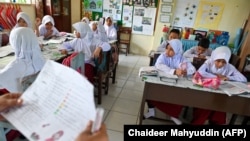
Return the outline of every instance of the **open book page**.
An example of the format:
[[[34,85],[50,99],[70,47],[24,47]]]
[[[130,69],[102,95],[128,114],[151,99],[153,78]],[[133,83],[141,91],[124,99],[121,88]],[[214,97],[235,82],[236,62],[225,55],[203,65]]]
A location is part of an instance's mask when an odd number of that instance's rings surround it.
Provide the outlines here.
[[[70,141],[74,141],[81,131],[85,129],[89,120],[95,121],[96,112],[94,100],[93,90],[93,86],[86,78],[76,71],[70,68],[60,64],[53,61],[48,60],[36,79],[30,87],[23,93],[22,98],[24,102],[22,106],[17,108],[10,109],[7,113],[2,113],[3,116],[14,126],[27,137],[28,140],[35,141],[47,141],[51,140]]]
[[[246,84],[240,82],[236,82],[226,81],[222,83],[221,84],[219,87],[221,90],[230,96],[235,95],[247,93],[250,93],[250,88],[247,87],[247,84]]]
[[[158,74],[158,73],[157,69],[153,66],[144,66],[146,67],[141,67],[139,70],[139,75],[140,77],[145,76],[157,76]]]
[[[10,45],[6,45],[8,46],[0,47],[0,58],[3,57],[7,56],[13,53],[14,55],[14,50],[13,49]]]

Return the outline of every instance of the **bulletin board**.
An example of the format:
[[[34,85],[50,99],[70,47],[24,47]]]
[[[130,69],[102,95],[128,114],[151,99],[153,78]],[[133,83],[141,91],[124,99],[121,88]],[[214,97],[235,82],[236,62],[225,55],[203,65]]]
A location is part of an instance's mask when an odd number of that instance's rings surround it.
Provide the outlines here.
[[[149,35],[153,35],[155,22],[156,12],[156,8],[147,7],[149,8],[135,6],[134,8],[133,17],[132,33],[138,34]]]
[[[193,27],[194,24],[196,19],[196,15],[198,10],[199,0],[176,0],[176,5],[174,15],[173,22],[173,26],[180,27]]]
[[[153,35],[154,31],[156,15],[157,11],[158,0],[149,0],[151,1],[145,0],[104,0],[92,0],[82,0],[82,17],[87,17],[91,20],[99,20],[100,17],[106,17],[111,16],[116,23],[125,27],[131,27],[132,29],[132,33],[138,34],[149,35]]]

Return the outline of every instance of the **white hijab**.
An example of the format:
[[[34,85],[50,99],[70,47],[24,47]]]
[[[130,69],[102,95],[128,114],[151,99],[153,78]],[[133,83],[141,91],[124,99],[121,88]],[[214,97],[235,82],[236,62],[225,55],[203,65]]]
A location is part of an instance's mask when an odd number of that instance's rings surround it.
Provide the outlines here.
[[[83,22],[87,24],[91,23],[90,22],[88,18],[87,17],[83,17],[81,20],[81,22]]]
[[[92,21],[90,24],[91,29],[92,27],[92,25],[95,24],[97,25],[97,28],[94,32],[93,30],[94,36],[94,37],[99,39],[104,42],[108,42],[108,38],[104,27],[102,23],[98,21]]]
[[[49,15],[45,15],[42,20],[42,24],[45,25],[46,23],[51,22],[54,27],[55,25],[55,23],[53,17]]]
[[[13,29],[10,35],[10,44],[13,48],[15,53],[15,60],[14,60],[8,64],[5,68],[0,71],[0,87],[5,88],[9,91],[12,92],[22,92],[21,83],[22,78],[29,75],[34,74],[40,71],[44,65],[45,64],[45,60],[43,56],[42,55],[38,41],[36,36],[32,30],[32,29],[25,27],[19,27],[14,29]]]
[[[207,63],[211,66],[210,69],[211,67],[211,72],[215,74],[220,74],[225,70],[229,63],[229,60],[231,56],[231,49],[230,51],[229,47],[225,46],[219,46],[221,47],[217,47],[213,52],[212,51],[211,58],[206,61],[205,63]],[[215,67],[215,63],[214,62],[219,59],[223,59],[225,60],[227,64],[221,68],[219,68],[219,69]]]
[[[19,12],[16,17],[17,25],[16,23],[15,28],[18,27],[19,27],[18,22],[19,19],[21,18],[26,22],[28,27],[31,28],[32,28],[32,24],[30,18],[27,14],[28,13],[23,12]]]
[[[78,22],[76,23],[75,23],[72,25],[75,30],[80,33],[80,38],[82,38],[86,37],[86,36],[88,32],[92,32],[92,31],[89,26],[89,25],[83,22]]]

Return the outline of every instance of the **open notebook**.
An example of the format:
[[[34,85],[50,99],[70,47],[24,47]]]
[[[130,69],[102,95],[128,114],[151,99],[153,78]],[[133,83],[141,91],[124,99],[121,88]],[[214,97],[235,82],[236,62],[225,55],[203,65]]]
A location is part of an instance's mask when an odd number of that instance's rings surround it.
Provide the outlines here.
[[[9,45],[1,47],[0,48],[0,58],[3,57],[10,55],[14,55],[14,51],[12,47]]]

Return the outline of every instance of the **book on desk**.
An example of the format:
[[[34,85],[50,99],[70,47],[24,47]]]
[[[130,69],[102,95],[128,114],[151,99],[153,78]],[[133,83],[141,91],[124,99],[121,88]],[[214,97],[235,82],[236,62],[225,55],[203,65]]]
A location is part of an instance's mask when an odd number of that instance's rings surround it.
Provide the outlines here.
[[[144,66],[146,67],[141,67],[139,71],[139,75],[140,77],[151,76],[159,77],[161,81],[171,83],[177,83],[178,77],[177,75],[169,74],[159,70],[156,70],[158,69],[154,66]]]
[[[231,96],[235,95],[239,95],[250,94],[250,89],[247,84],[241,82],[229,81],[222,81],[222,82],[219,87],[219,89],[226,93],[227,95]]]

